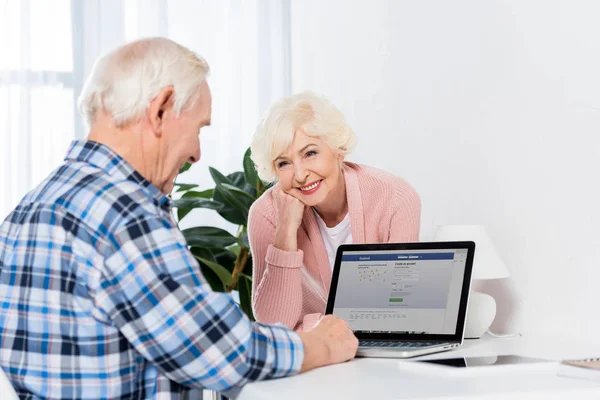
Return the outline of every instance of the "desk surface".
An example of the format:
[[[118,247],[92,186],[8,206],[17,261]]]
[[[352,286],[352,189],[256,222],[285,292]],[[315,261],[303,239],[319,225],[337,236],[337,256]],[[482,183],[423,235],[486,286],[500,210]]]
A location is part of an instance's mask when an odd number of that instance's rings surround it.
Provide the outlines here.
[[[253,383],[245,386],[238,395],[237,400],[304,399],[403,399],[410,398],[447,400],[474,396],[489,399],[526,399],[535,398],[554,399],[569,397],[575,399],[600,399],[600,381],[594,382],[556,376],[557,365],[533,366],[516,370],[507,369],[500,373],[496,370],[491,373],[477,373],[476,377],[467,370],[463,376],[445,376],[437,374],[411,372],[400,368],[398,359],[356,359],[347,363],[318,369],[290,378]],[[600,355],[600,343],[543,338],[492,338],[486,335],[482,339],[466,340],[463,346],[458,350],[425,356],[417,359],[427,359],[478,356],[506,355],[510,354],[558,360],[565,358],[585,358]]]

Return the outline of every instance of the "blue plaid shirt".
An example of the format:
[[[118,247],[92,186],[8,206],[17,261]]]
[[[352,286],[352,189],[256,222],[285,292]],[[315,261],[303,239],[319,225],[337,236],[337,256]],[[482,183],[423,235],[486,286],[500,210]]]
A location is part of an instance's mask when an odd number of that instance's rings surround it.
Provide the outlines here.
[[[87,141],[75,141],[63,164],[25,198],[0,226],[0,364],[22,398],[178,398],[191,387],[202,387],[222,391],[251,381],[290,375],[299,372],[303,359],[303,345],[298,335],[284,327],[252,324],[239,309],[228,294],[213,292],[205,281],[170,213],[170,200],[105,145]]]

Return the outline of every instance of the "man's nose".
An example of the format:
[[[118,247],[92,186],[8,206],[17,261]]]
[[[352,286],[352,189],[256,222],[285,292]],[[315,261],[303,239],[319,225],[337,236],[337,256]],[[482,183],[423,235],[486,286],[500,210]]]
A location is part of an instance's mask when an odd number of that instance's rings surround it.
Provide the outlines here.
[[[201,150],[199,146],[197,150],[192,156],[190,156],[189,161],[192,165],[193,164],[199,161],[201,157]]]

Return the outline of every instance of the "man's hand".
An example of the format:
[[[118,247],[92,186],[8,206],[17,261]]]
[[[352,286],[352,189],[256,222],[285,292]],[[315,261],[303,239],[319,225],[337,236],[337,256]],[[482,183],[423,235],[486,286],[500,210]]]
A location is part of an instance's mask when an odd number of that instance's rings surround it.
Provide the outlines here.
[[[305,372],[322,366],[344,362],[352,359],[355,357],[358,345],[358,341],[345,321],[332,315],[327,315],[311,330],[307,332],[298,332],[305,346],[304,355],[304,360],[302,365],[301,372]]]
[[[301,201],[285,192],[277,185],[273,191],[274,202],[278,217],[274,246],[280,250],[289,251],[297,251],[297,231],[301,224],[305,206]]]

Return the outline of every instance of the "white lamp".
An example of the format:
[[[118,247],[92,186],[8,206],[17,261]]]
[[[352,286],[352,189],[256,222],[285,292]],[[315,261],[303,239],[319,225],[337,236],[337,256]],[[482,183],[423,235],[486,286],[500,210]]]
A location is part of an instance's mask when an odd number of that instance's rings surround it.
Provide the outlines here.
[[[484,226],[480,225],[450,225],[438,227],[434,237],[434,241],[472,241],[476,243],[472,275],[472,280],[484,280],[506,278],[510,275],[502,259],[498,253]],[[465,338],[480,338],[490,327],[495,317],[496,311],[496,302],[492,296],[471,290],[468,307],[465,332]]]

